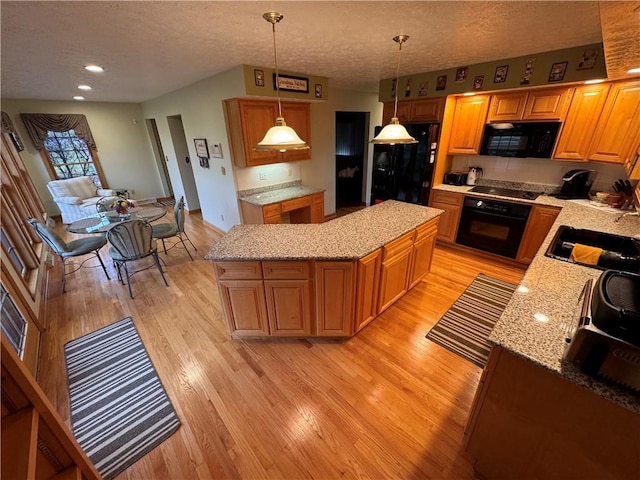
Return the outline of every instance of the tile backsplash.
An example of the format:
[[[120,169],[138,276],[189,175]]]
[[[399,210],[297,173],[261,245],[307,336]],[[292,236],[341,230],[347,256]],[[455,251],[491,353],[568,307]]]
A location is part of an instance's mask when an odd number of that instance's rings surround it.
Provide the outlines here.
[[[558,186],[562,184],[562,178],[567,171],[574,169],[588,169],[594,171],[594,182],[592,190],[611,191],[613,183],[618,179],[622,178],[627,179],[628,177],[623,166],[618,164],[611,164],[596,162],[570,162],[531,158],[511,158],[487,156],[454,156],[452,164],[452,171],[467,172],[470,166],[478,166],[482,168],[484,178],[504,181],[523,182]]]

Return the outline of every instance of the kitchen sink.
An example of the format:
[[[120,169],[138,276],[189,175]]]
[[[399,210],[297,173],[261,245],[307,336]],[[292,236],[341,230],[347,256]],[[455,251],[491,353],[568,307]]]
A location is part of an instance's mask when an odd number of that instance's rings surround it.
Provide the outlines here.
[[[572,263],[576,263],[601,270],[611,269],[635,273],[640,273],[640,240],[634,238],[584,229],[579,229],[562,225],[558,229],[545,254],[545,256]],[[570,259],[570,255],[575,243],[604,249],[596,265],[587,264],[576,262]]]

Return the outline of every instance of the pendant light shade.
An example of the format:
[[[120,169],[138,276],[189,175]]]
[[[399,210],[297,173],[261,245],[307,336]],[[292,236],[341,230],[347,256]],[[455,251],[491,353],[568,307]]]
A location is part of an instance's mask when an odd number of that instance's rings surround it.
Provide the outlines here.
[[[304,150],[309,148],[305,141],[300,138],[293,128],[287,126],[284,117],[283,118],[279,90],[279,77],[275,30],[275,25],[283,19],[283,15],[276,12],[266,12],[262,17],[272,25],[273,40],[274,48],[276,93],[278,102],[278,115],[274,126],[269,129],[262,140],[254,148],[254,150],[261,151],[277,151],[298,150]]]
[[[399,44],[399,50],[396,74],[396,87],[394,93],[394,98],[395,102],[394,107],[394,114],[389,124],[384,127],[380,132],[370,143],[377,144],[386,144],[390,145],[399,144],[407,144],[418,143],[416,139],[409,135],[405,127],[400,124],[397,117],[397,101],[398,103],[397,93],[399,86],[399,75],[400,59],[402,44],[409,39],[409,35],[400,35],[393,38],[393,40]]]

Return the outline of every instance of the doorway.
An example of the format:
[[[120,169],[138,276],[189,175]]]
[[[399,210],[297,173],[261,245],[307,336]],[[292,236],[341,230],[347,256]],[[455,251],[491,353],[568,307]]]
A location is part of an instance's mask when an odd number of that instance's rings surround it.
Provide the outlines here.
[[[367,112],[336,112],[336,130],[335,134],[336,142],[335,148],[336,194],[336,209],[364,205],[363,193],[364,189],[364,176],[362,172],[366,171],[365,158],[367,139]]]
[[[199,210],[200,208],[198,193],[187,143],[182,120],[180,115],[167,116],[168,126],[176,158],[186,206],[189,211]]]
[[[155,119],[149,119],[145,120],[146,126],[151,142],[153,153],[157,164],[164,197],[157,200],[174,199],[174,194],[167,165],[168,159],[164,153],[157,128],[157,124]]]

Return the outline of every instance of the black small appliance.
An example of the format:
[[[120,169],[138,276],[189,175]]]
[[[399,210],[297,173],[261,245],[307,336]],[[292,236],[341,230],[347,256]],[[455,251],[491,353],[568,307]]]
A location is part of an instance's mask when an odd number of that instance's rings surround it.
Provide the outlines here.
[[[557,198],[564,199],[581,199],[588,198],[588,193],[592,185],[591,174],[590,170],[575,169],[567,172],[562,178],[563,182],[560,193],[557,196]]]
[[[453,185],[461,186],[466,184],[467,180],[467,173],[457,172],[449,172],[445,173],[443,182],[446,184]]]
[[[485,155],[509,157],[534,158],[550,158],[556,142],[561,122],[516,122],[514,123],[492,123],[485,125],[480,154]]]

